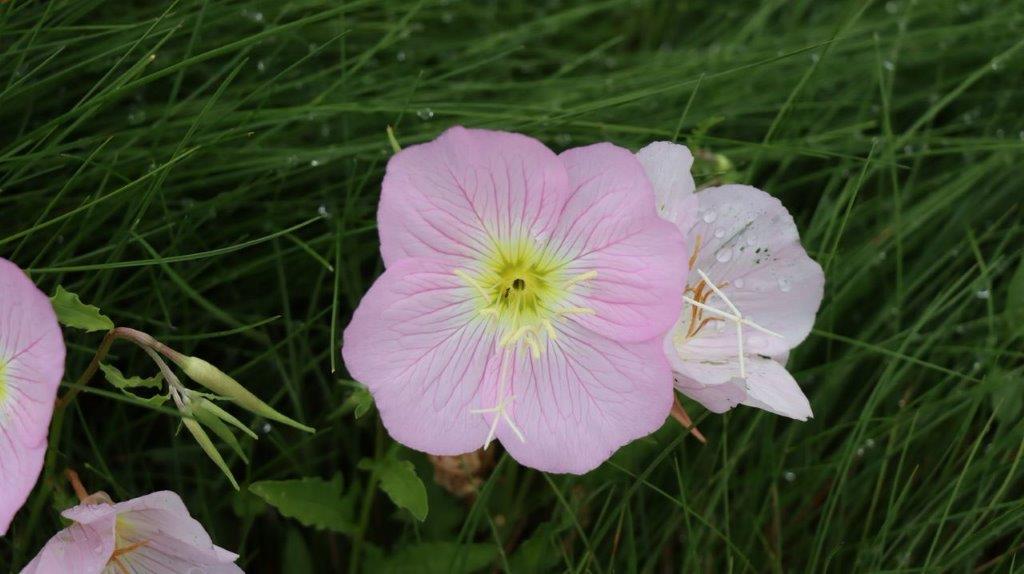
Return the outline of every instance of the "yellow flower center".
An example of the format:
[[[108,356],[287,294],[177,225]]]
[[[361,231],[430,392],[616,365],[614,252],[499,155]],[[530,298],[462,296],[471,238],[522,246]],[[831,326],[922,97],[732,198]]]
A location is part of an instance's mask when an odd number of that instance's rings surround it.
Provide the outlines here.
[[[481,260],[475,273],[460,269],[453,271],[463,282],[475,289],[479,313],[491,317],[502,333],[498,343],[503,346],[513,346],[521,342],[529,349],[534,357],[539,357],[545,347],[545,338],[556,339],[557,332],[553,325],[561,316],[573,313],[594,313],[590,308],[572,306],[568,304],[573,287],[597,276],[594,271],[574,275],[566,269],[569,262],[556,256],[544,246],[525,239],[511,242],[495,242],[491,252]]]

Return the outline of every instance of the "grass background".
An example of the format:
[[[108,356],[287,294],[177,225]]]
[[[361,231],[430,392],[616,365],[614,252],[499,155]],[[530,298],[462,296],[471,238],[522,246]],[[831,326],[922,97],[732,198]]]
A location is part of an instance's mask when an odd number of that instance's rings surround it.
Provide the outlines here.
[[[171,416],[119,400],[99,378],[66,412],[53,467],[0,546],[0,570],[19,569],[60,525],[57,510],[69,502],[62,469],[76,468],[88,486],[123,499],[166,488],[177,490],[219,544],[238,551],[248,572],[411,571],[733,572],[764,571],[1010,572],[1024,568],[1024,495],[1022,393],[1024,194],[1024,5],[1015,0],[767,1],[331,2],[10,0],[0,5],[0,254],[24,267],[47,293],[64,284],[115,319],[215,363],[283,411],[320,429],[314,437],[254,421],[262,440],[244,442],[253,464],[228,459],[241,482],[342,474],[356,529],[350,536],[307,529],[244,494],[238,495]],[[430,515],[420,524],[380,493],[357,463],[394,450],[373,412],[356,420],[344,403],[353,391],[338,357],[339,332],[380,268],[374,219],[380,179],[390,152],[384,129],[392,124],[402,145],[427,140],[454,124],[523,131],[559,149],[606,139],[634,149],[654,139],[673,139],[727,156],[737,169],[728,175],[705,163],[696,175],[700,185],[727,177],[766,189],[793,211],[808,251],[827,271],[826,295],[814,332],[789,363],[811,399],[816,419],[802,424],[744,408],[719,418],[688,402],[710,444],[702,446],[671,423],[584,477],[543,475],[502,456],[477,498],[463,502],[434,485],[426,457],[404,450],[429,488]],[[100,335],[69,331],[68,383],[84,371]],[[141,350],[115,344],[113,362],[128,374],[154,374]]]

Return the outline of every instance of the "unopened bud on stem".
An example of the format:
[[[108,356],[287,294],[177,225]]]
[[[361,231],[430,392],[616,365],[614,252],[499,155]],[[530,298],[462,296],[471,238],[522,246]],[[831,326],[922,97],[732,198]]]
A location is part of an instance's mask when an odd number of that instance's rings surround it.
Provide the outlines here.
[[[280,413],[254,395],[235,380],[213,365],[196,357],[180,356],[171,358],[190,379],[219,395],[226,397],[238,405],[260,416],[314,434],[315,429],[302,424]]]

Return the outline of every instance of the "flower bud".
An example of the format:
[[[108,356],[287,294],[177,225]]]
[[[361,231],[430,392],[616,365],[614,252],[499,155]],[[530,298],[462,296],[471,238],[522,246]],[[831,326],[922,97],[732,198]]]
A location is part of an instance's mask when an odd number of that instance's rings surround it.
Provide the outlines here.
[[[195,419],[184,417],[181,421],[193,436],[202,449],[207,455],[227,477],[236,491],[240,490],[238,484],[226,463],[207,434],[199,423]]]
[[[202,359],[195,357],[184,356],[179,359],[172,359],[190,379],[219,395],[229,399],[238,405],[258,415],[310,433],[316,432],[313,428],[303,425],[280,413],[254,395],[235,380],[213,365]]]

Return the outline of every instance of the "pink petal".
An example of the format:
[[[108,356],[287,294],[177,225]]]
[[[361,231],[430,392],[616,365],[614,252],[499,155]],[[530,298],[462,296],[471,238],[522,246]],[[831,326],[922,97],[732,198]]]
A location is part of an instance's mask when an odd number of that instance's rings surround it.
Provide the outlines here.
[[[651,143],[640,150],[636,155],[652,184],[656,199],[656,206],[661,217],[676,224],[683,233],[688,232],[696,218],[698,200],[695,195],[696,186],[691,171],[694,160],[692,155],[686,146],[664,141]]]
[[[438,455],[454,455],[473,451],[483,445],[488,429],[482,417],[471,413],[482,393],[491,393],[496,379],[496,332],[479,312],[472,288],[462,283],[448,265],[422,259],[406,259],[392,263],[363,298],[344,334],[343,357],[350,374],[370,389],[386,427],[393,438],[412,448]]]
[[[36,557],[23,569],[21,574],[66,574],[72,572],[79,574],[99,574],[104,571],[115,549],[115,528],[116,514],[109,505],[105,505],[107,510],[97,509],[101,512],[90,513],[91,522],[82,524],[76,523],[59,532],[47,543]]]
[[[598,466],[622,446],[659,428],[667,417],[673,401],[671,372],[657,339],[635,344],[616,342],[593,334],[576,325],[565,323],[559,327],[558,335],[538,359],[530,358],[528,353],[521,353],[510,375],[509,393],[515,396],[510,408],[510,416],[524,435],[525,442],[520,441],[510,426],[500,420],[497,435],[510,455],[522,464],[549,472],[582,474]]]
[[[810,332],[823,295],[824,277],[820,266],[810,258],[800,244],[797,229],[791,216],[778,200],[764,192],[749,186],[727,185],[698,192],[700,215],[688,235],[691,241],[701,238],[699,255],[688,282],[694,286],[701,280],[695,269],[703,270],[726,295],[745,317],[783,337],[776,337],[745,327],[745,350],[762,355],[780,355],[802,342]],[[681,349],[685,354],[703,357],[728,357],[737,355],[737,337],[732,323],[707,326]],[[725,303],[713,294],[706,304],[728,311]],[[690,313],[685,311],[676,332],[688,326]]]
[[[53,538],[25,572],[44,574],[62,574],[68,572],[119,572],[123,570],[153,574],[207,573],[213,574],[242,573],[241,569],[234,565],[237,555],[215,546],[203,527],[192,518],[178,495],[168,491],[155,493],[117,504],[83,504],[65,511],[62,516],[76,522]],[[113,562],[117,549],[121,552]]]
[[[16,265],[0,257],[0,483],[3,493],[0,497],[0,535],[5,534],[14,515],[24,503],[35,484],[42,467],[49,427],[58,388],[64,369],[65,349],[61,332],[49,300]]]
[[[191,517],[180,497],[175,493],[168,491],[154,493],[115,505],[116,511],[120,514],[118,533],[122,541],[121,546],[148,540],[147,545],[125,556],[142,564],[169,564],[180,569],[167,572],[186,571],[186,567],[195,567],[233,562],[238,556],[215,546],[203,526]],[[146,571],[160,572],[152,568]]]
[[[696,400],[714,412],[724,412],[739,403],[758,408],[780,415],[800,420],[806,420],[813,416],[809,402],[797,383],[784,367],[771,359],[751,355],[745,357],[746,380],[739,378],[739,365],[737,359],[727,359],[719,361],[688,361],[676,376],[676,387],[685,395]]]
[[[613,340],[635,342],[661,336],[676,321],[681,305],[680,297],[687,272],[684,242],[680,233],[673,225],[658,217],[654,202],[654,194],[643,168],[633,154],[622,148],[605,143],[567,150],[560,156],[566,165],[573,191],[550,244],[559,257],[572,261],[567,267],[569,274],[597,273],[596,277],[578,291],[573,305],[592,309],[595,314],[573,316],[578,322],[590,329]]]
[[[456,267],[491,253],[495,241],[547,236],[569,192],[565,170],[555,154],[538,141],[519,134],[454,127],[431,142],[409,147],[393,156],[388,165],[382,188],[378,219],[382,258],[387,266],[405,257],[426,257],[445,261]]]

